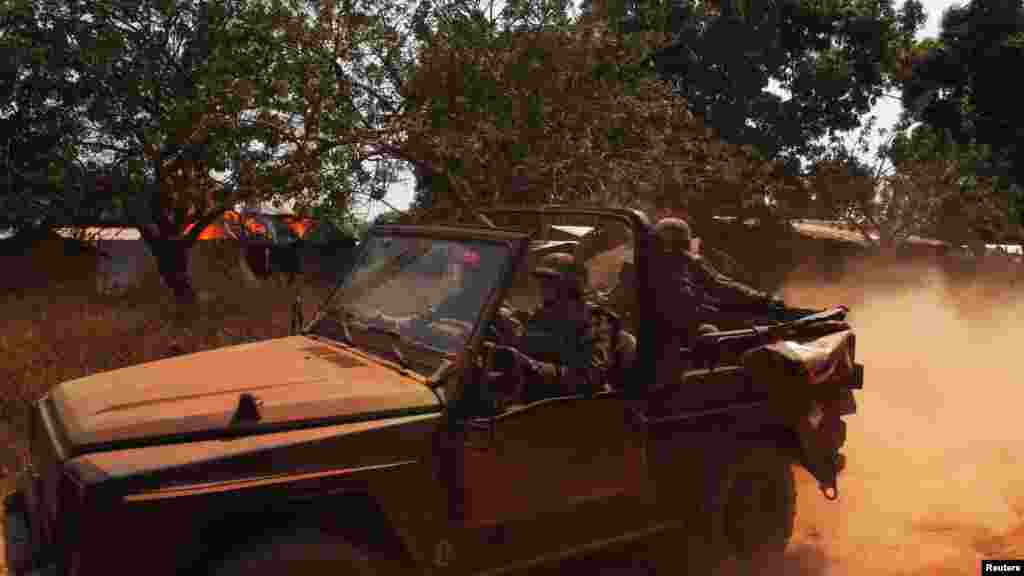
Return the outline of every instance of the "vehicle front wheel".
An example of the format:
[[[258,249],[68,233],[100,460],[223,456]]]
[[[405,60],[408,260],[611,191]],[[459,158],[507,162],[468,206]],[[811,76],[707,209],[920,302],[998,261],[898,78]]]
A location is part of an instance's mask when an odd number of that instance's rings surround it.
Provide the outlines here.
[[[793,534],[796,509],[796,484],[790,460],[774,446],[758,446],[747,453],[733,468],[730,474],[724,513],[724,528],[734,559],[736,574],[782,574],[785,549]]]
[[[368,554],[349,543],[329,534],[316,527],[303,527],[248,543],[232,551],[221,561],[212,566],[208,573],[209,576],[260,576],[301,575],[378,576],[394,573],[385,563],[372,560]]]

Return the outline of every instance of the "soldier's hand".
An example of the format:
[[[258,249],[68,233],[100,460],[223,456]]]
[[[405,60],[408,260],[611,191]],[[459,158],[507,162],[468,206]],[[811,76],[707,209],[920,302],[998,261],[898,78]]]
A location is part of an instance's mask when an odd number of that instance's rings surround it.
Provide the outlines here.
[[[506,346],[495,346],[494,367],[498,371],[511,372],[518,369],[522,369],[529,373],[535,373],[539,371],[537,362],[527,356],[514,347]]]
[[[540,374],[543,368],[541,363],[516,350],[518,364],[520,369],[524,370],[526,374],[533,376]]]
[[[517,368],[518,364],[518,350],[507,346],[496,346],[494,350],[493,364],[493,368],[498,371],[505,372],[510,372]]]
[[[516,318],[514,312],[504,307],[500,309],[495,321],[496,328],[501,336],[507,339],[512,339],[521,337],[523,330],[522,323]]]

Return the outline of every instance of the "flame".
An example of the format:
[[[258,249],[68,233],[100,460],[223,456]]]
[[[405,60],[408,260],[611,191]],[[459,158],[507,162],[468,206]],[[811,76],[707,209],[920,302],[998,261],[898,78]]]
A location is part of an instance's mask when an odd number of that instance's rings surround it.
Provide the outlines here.
[[[201,240],[228,239],[229,237],[223,229],[222,225],[216,223],[208,226],[201,233],[198,239]]]
[[[283,220],[294,234],[300,238],[304,238],[314,226],[314,221],[310,218],[302,218],[291,216],[284,216]]]
[[[266,226],[262,223],[254,219],[249,218],[245,222],[245,227],[248,232],[253,235],[266,236],[268,232]]]
[[[217,237],[217,224],[210,224],[199,234],[198,240],[205,240],[215,238]],[[195,223],[190,223],[192,224],[187,225],[184,231],[184,234],[188,234],[194,229]]]
[[[199,235],[198,240],[230,239],[231,235],[227,233],[222,222],[214,222],[207,226]],[[186,226],[184,233],[187,234],[194,228],[195,224],[194,222]]]
[[[202,240],[221,239],[231,239],[235,236],[226,228],[227,224],[242,225],[250,235],[266,236],[268,232],[266,225],[251,216],[247,218],[234,211],[226,211],[220,221],[212,223],[203,230],[198,239]],[[303,238],[315,227],[316,223],[312,218],[303,218],[291,215],[286,215],[281,217],[288,226],[299,238]],[[186,234],[192,230],[195,224],[191,223],[185,229]]]

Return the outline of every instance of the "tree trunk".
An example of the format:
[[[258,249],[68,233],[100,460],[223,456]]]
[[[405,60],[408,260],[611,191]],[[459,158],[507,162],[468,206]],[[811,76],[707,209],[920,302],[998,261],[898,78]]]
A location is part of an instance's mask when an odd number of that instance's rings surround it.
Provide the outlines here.
[[[187,240],[179,239],[156,239],[146,242],[156,260],[158,270],[164,283],[174,294],[176,303],[180,306],[190,306],[196,304],[197,296],[191,281],[189,271],[189,260],[192,243]]]
[[[253,269],[249,261],[249,249],[247,244],[243,241],[240,242],[238,251],[239,257],[239,266],[242,272],[243,277],[245,281],[250,287],[254,287],[260,285],[260,279]]]

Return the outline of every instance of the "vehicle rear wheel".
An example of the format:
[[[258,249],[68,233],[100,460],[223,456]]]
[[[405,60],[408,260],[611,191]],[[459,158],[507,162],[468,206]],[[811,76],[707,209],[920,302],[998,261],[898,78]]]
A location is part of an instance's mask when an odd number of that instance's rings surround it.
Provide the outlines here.
[[[302,527],[248,543],[232,551],[208,572],[209,576],[279,576],[283,574],[307,575],[378,576],[397,572],[389,569],[386,563],[372,560],[368,554],[349,543],[326,533],[318,527]]]
[[[796,484],[790,460],[775,446],[758,446],[746,454],[734,467],[730,474],[724,513],[725,534],[733,555],[736,574],[781,574],[786,546],[793,535],[796,509]]]

